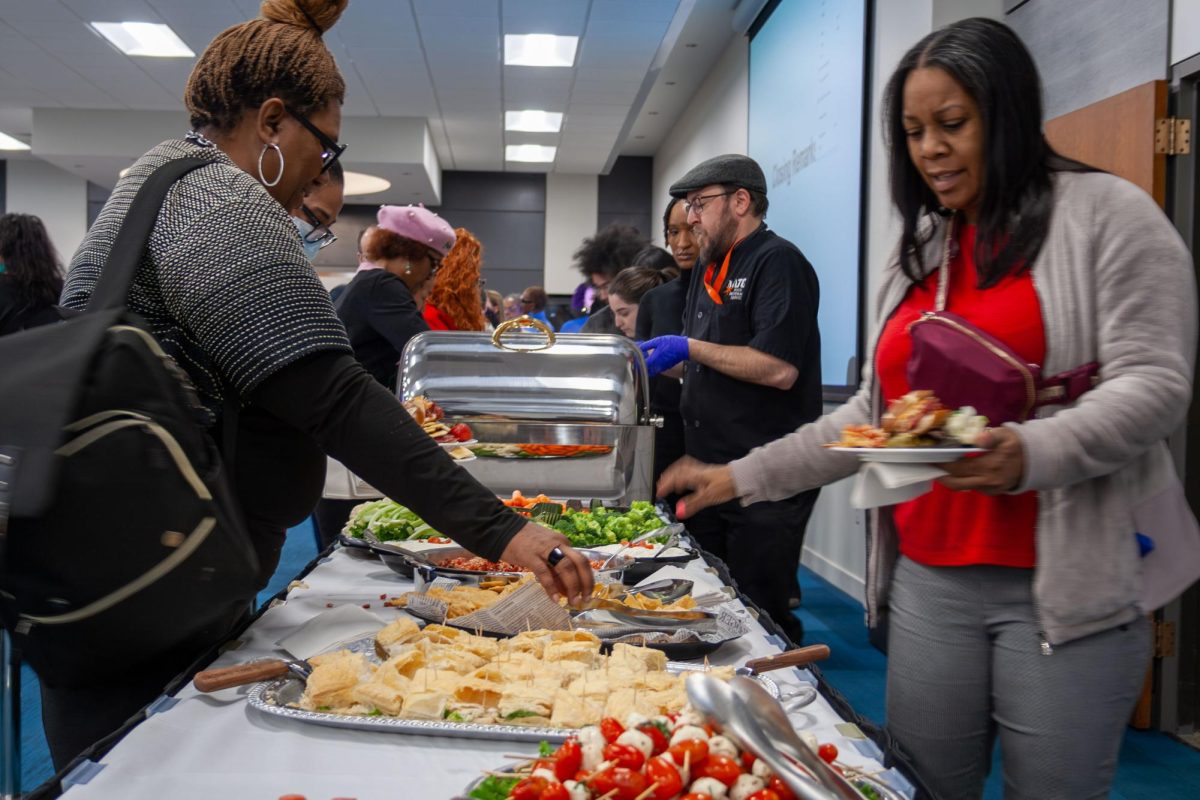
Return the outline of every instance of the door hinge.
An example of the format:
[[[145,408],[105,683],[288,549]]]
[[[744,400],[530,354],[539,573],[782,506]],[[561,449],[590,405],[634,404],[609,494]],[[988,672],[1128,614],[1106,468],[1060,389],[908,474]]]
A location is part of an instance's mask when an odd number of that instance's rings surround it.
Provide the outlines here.
[[[1154,150],[1156,154],[1177,155],[1190,154],[1191,124],[1190,120],[1171,117],[1156,120]]]
[[[1175,655],[1175,624],[1171,622],[1156,620],[1154,624],[1154,658],[1170,657]]]

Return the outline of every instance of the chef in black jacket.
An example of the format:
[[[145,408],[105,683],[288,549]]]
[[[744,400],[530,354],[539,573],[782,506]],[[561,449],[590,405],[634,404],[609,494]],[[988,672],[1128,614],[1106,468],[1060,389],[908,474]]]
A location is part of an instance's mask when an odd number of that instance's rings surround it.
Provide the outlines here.
[[[759,164],[744,155],[724,155],[703,162],[670,187],[671,196],[684,199],[687,219],[700,241],[699,261],[684,311],[683,336],[661,336],[642,343],[651,374],[683,375],[681,406],[687,455],[706,463],[728,463],[820,416],[822,409],[819,331],[817,325],[819,289],[815,271],[797,247],[768,229],[763,220],[767,211],[766,182]],[[803,626],[789,610],[789,600],[801,596],[796,574],[805,530],[817,493],[815,489],[778,502],[764,502],[745,507],[733,502],[701,512],[688,521],[689,531],[704,548],[724,559],[740,589],[772,617],[796,643],[803,639]]]

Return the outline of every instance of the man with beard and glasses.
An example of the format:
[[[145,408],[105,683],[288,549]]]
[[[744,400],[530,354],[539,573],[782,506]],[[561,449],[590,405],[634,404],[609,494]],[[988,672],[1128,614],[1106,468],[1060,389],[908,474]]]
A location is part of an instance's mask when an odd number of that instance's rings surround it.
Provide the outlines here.
[[[688,222],[700,243],[695,278],[684,308],[683,335],[657,337],[642,344],[650,374],[683,375],[682,408],[686,457],[708,463],[728,463],[822,415],[819,331],[817,325],[819,290],[816,274],[798,247],[767,229],[764,220],[768,205],[764,173],[755,161],[743,155],[723,155],[701,163],[669,188],[671,196],[683,199]],[[732,502],[702,511],[689,519],[689,531],[704,548],[724,559],[742,591],[766,611],[794,642],[801,642],[804,627],[790,611],[789,600],[801,596],[796,574],[805,530],[818,491],[808,491],[777,502],[764,502],[744,507]],[[686,496],[677,508],[680,517],[688,518]]]

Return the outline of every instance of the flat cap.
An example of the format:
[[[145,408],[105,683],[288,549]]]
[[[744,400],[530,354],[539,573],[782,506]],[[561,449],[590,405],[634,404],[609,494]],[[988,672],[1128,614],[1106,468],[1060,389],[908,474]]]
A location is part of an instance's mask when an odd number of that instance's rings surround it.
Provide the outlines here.
[[[706,160],[689,171],[680,179],[670,186],[669,192],[672,197],[683,198],[687,193],[715,184],[728,184],[765,194],[767,190],[765,175],[757,162],[747,156],[738,154],[725,154]]]

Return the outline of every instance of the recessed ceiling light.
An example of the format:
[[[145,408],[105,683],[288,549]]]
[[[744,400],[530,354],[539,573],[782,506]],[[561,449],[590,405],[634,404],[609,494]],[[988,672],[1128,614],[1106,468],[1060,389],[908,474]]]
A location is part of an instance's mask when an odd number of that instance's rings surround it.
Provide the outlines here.
[[[698,47],[698,43],[687,43],[686,42],[685,47],[690,48],[694,48]]]
[[[0,150],[11,151],[26,150],[30,150],[31,146],[7,134],[0,133]]]
[[[549,163],[554,161],[557,148],[553,146],[530,144],[510,145],[506,145],[506,160],[516,162]]]
[[[131,56],[156,57],[191,57],[195,55],[170,27],[164,24],[141,22],[90,22],[91,27],[124,53]]]
[[[559,112],[551,112],[529,109],[531,110],[505,111],[505,129],[510,131],[533,132],[560,132],[562,124],[563,114]]]
[[[350,171],[345,171],[344,176],[345,180],[344,191],[345,196],[374,194],[385,191],[391,187],[391,182],[381,177]]]
[[[505,34],[505,64],[517,66],[560,67],[573,67],[579,36],[560,36],[548,34]]]

